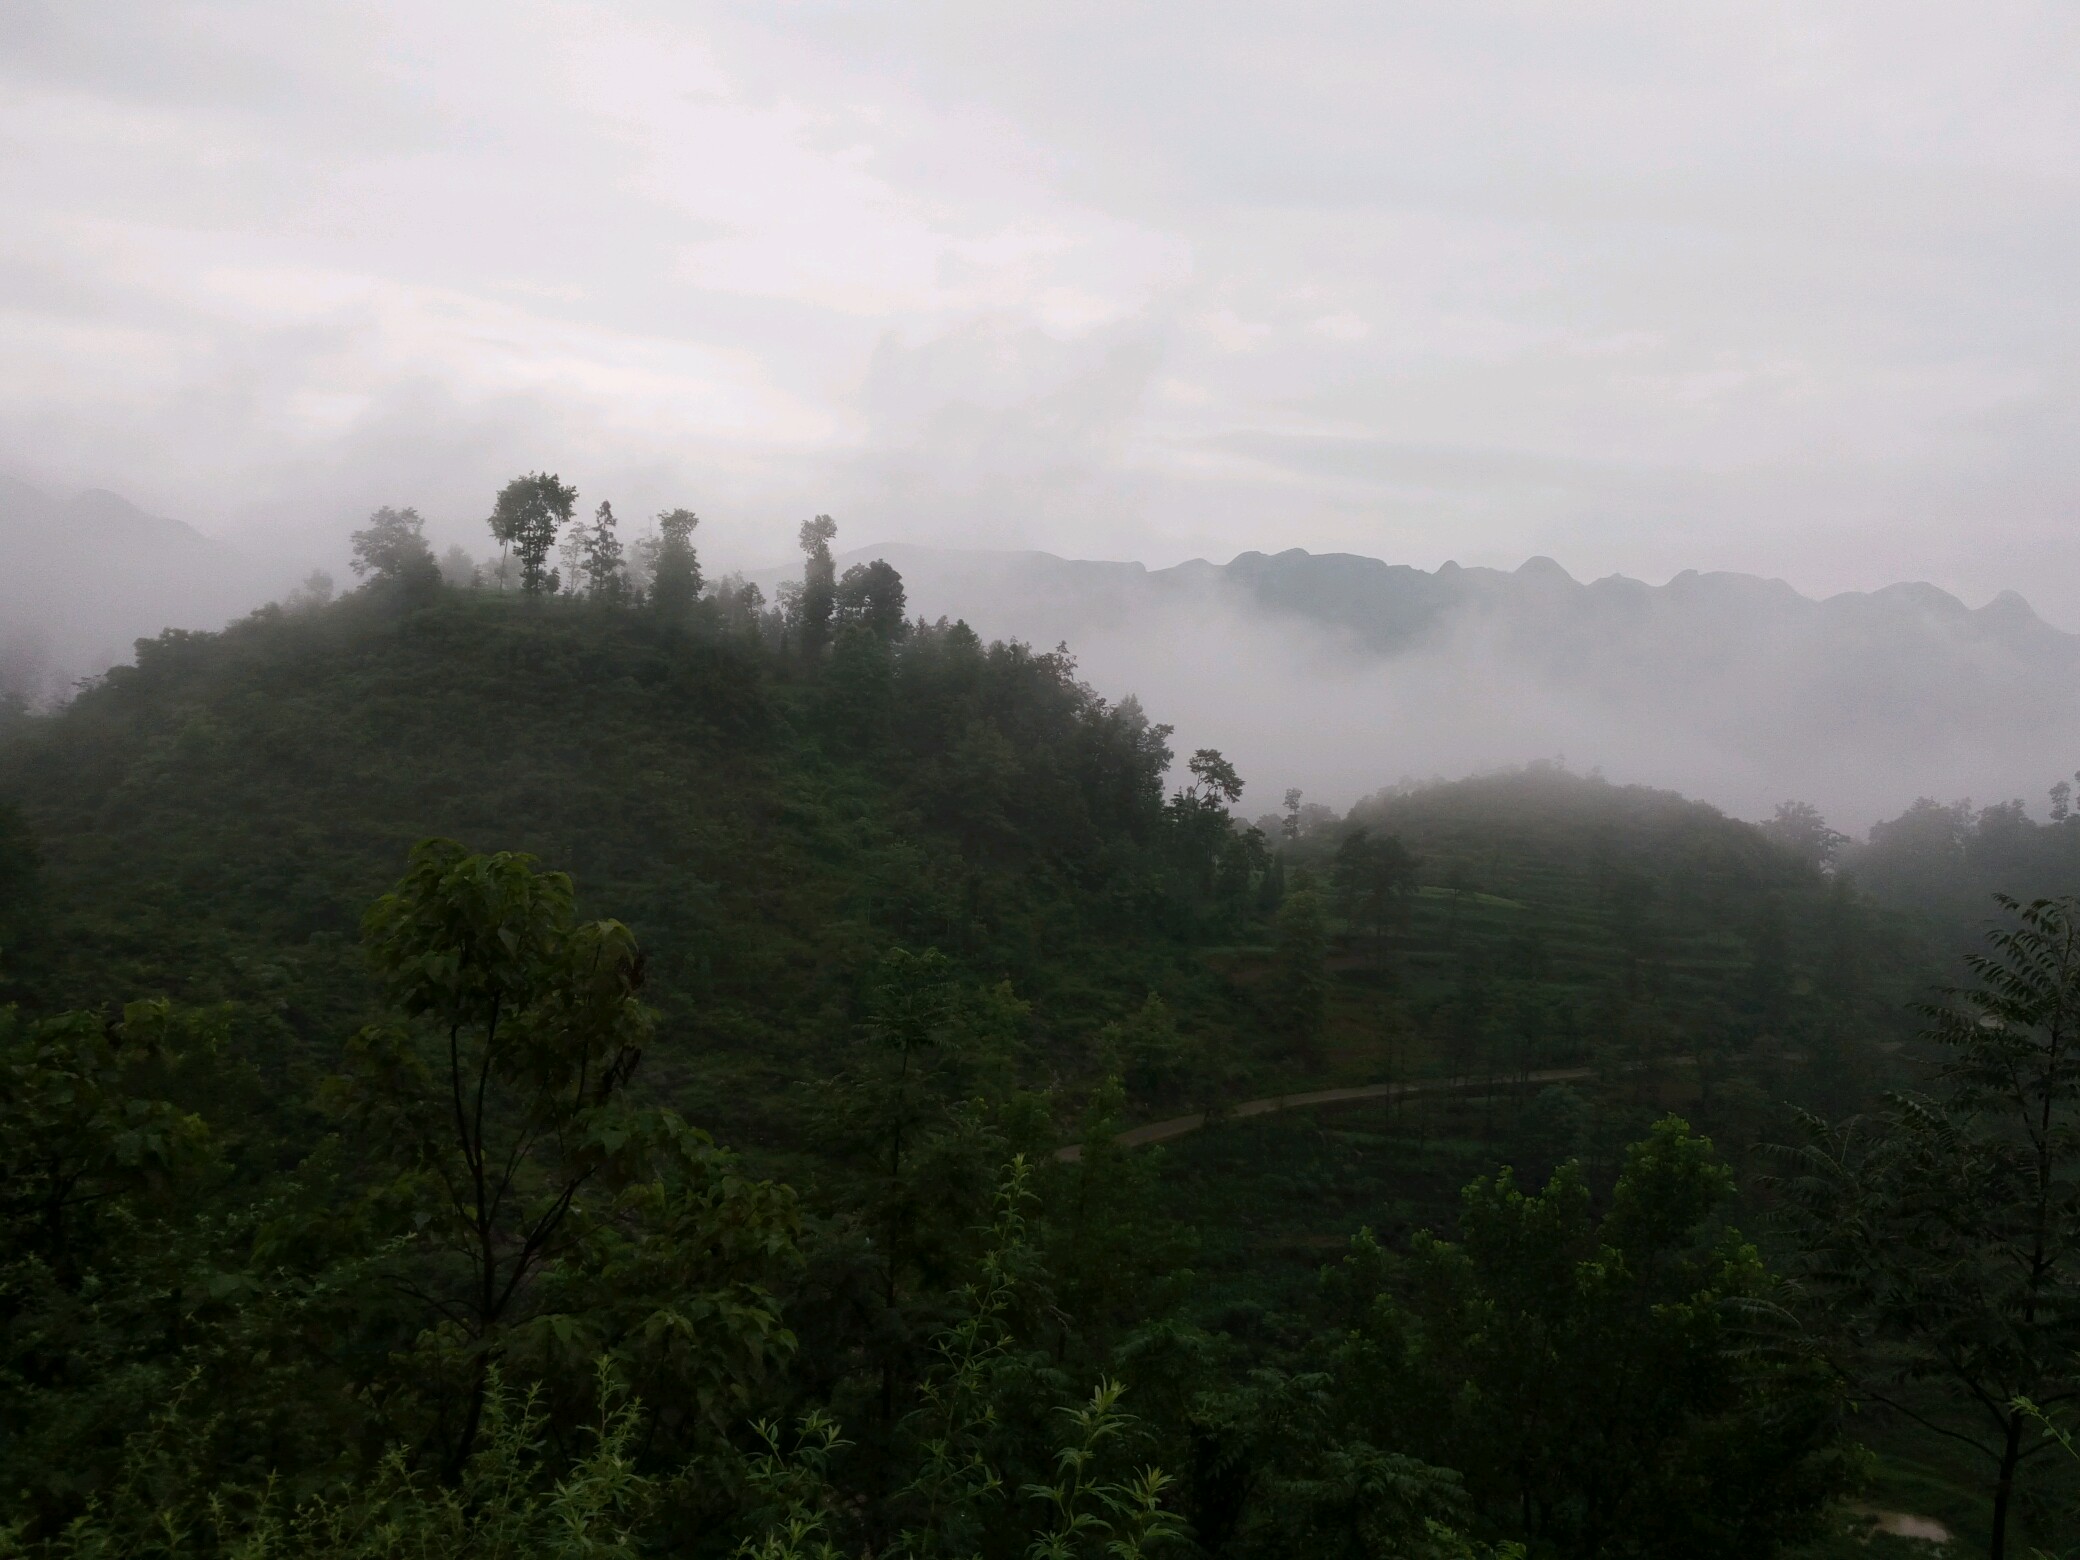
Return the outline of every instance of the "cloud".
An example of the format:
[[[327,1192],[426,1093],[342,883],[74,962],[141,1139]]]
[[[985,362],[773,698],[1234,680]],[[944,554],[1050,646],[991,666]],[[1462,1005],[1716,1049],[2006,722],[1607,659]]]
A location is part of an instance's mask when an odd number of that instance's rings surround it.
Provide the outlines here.
[[[1975,600],[2020,582],[2052,619],[2080,626],[2080,463],[2068,438],[2080,328],[2066,297],[2080,226],[2080,110],[2067,77],[2080,19],[2044,5],[1596,6],[1118,6],[517,4],[63,4],[29,0],[0,20],[0,354],[0,466],[50,486],[109,485],[199,524],[301,547],[376,496],[468,519],[514,469],[547,465],[626,506],[694,502],[723,550],[775,556],[805,512],[836,512],[852,537],[1003,541],[1156,561],[1298,544],[1434,563],[1556,554],[1579,574],[1745,568],[1821,591],[1926,576]]]
[[[1085,680],[1115,698],[1130,693],[1175,730],[1177,751],[1218,746],[1251,784],[1244,815],[1266,811],[1288,785],[1341,807],[1392,783],[1562,759],[1574,769],[1678,790],[1755,819],[1789,797],[1813,802],[1838,825],[1858,831],[1925,795],[1994,801],[2040,788],[2071,768],[2080,697],[2070,678],[2080,647],[2023,620],[2012,636],[1936,592],[1899,591],[1814,605],[1777,580],[1685,577],[1662,589],[1616,580],[1583,591],[1546,572],[1494,578],[1430,620],[1403,598],[1408,640],[1377,641],[1386,599],[1369,570],[1309,571],[1261,598],[1226,570],[1189,567],[1166,576],[1009,555],[892,550],[920,614],[963,616],[981,632],[1050,645],[1066,637]]]

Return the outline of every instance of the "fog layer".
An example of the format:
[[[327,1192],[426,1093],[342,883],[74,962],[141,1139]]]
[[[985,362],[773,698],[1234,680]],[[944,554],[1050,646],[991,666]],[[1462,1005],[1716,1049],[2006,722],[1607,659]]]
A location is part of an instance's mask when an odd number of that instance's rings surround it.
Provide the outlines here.
[[[294,572],[265,564],[176,520],[151,515],[117,494],[94,489],[62,499],[0,475],[0,694],[38,702],[61,694],[74,680],[129,658],[133,640],[171,628],[211,630],[280,591]]]
[[[2036,800],[2080,759],[2080,638],[2048,627],[2013,593],[1975,611],[1926,584],[1810,601],[1779,580],[1687,573],[1660,587],[1618,577],[1580,585],[1549,559],[1536,559],[1512,573],[1448,565],[1433,573],[1353,557],[1246,554],[1225,566],[1196,563],[1158,572],[1127,564],[889,546],[855,555],[886,557],[906,575],[913,612],[964,616],[981,632],[1070,645],[1088,681],[1113,697],[1136,692],[1156,718],[1175,724],[1179,748],[1219,745],[1255,786],[1246,808],[1270,806],[1287,784],[1340,804],[1390,783],[1555,758],[1623,780],[1672,787],[1752,818],[1795,796],[1857,831],[1921,797]]]

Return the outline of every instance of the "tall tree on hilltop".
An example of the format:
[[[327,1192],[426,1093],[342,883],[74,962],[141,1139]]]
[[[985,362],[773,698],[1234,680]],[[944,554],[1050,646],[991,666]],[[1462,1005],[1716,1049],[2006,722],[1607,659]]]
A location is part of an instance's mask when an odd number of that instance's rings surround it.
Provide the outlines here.
[[[423,519],[413,507],[398,509],[386,506],[373,512],[366,527],[352,534],[353,570],[372,584],[412,589],[430,586],[440,579],[440,568],[423,534]]]
[[[1761,825],[1762,832],[1774,842],[1817,870],[1825,872],[1833,869],[1842,846],[1848,843],[1848,837],[1830,827],[1819,810],[1808,803],[1787,800],[1777,806],[1772,819]]]
[[[802,649],[811,657],[819,655],[829,640],[836,599],[836,577],[831,545],[837,530],[835,521],[828,515],[819,515],[801,525],[798,542],[806,557],[801,592],[797,605]]]
[[[900,573],[884,560],[850,566],[836,586],[834,618],[839,628],[857,625],[883,641],[900,637],[906,625],[906,594]]]
[[[699,522],[696,512],[681,507],[657,515],[659,534],[651,577],[651,604],[662,615],[673,618],[682,617],[699,597],[703,582],[697,554],[690,539]]]
[[[562,527],[571,521],[578,494],[574,486],[563,484],[555,474],[533,473],[512,479],[498,495],[489,523],[493,536],[518,557],[522,588],[531,597],[552,588],[547,560]]]
[[[626,598],[628,583],[624,569],[622,545],[616,533],[616,520],[609,502],[603,500],[597,508],[592,526],[584,533],[581,565],[588,595],[602,605],[618,605]]]
[[[1993,952],[1968,959],[1977,984],[1929,1008],[1929,1037],[1947,1052],[1933,1096],[1896,1096],[1876,1118],[1811,1129],[1809,1141],[1791,1153],[1786,1183],[1809,1288],[1819,1299],[1847,1368],[1867,1397],[1978,1453],[1993,1488],[1989,1556],[2003,1560],[2020,1469],[2056,1443],[2048,1425],[2017,1404],[2023,1398],[2054,1414],[2080,1400],[2080,899],[2039,900],[2026,906],[2001,898],[2016,922],[1989,935]],[[1966,1417],[1932,1416],[1932,1397],[1948,1398]]]
[[[1188,764],[1188,769],[1194,780],[1187,793],[1202,806],[1223,811],[1238,801],[1244,790],[1244,783],[1232,764],[1217,749],[1196,750]]]

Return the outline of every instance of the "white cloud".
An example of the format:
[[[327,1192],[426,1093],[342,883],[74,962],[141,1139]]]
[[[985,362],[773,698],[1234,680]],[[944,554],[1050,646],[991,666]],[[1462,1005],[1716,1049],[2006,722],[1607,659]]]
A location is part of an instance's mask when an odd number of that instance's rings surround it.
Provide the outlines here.
[[[1377,6],[559,3],[25,4],[0,22],[0,356],[0,466],[51,484],[106,484],[203,524],[328,528],[371,493],[468,516],[513,468],[559,463],[595,493],[687,497],[748,554],[781,551],[802,511],[832,509],[854,538],[997,539],[1153,559],[1299,544],[1419,562],[1553,553],[1578,574],[1740,567],[1823,590],[1925,576],[1977,599],[2019,584],[2050,618],[2080,627],[2080,466],[2070,442],[2080,330],[2067,296],[2080,238],[2080,100],[2070,91],[2077,13],[2047,4],[1852,3]]]

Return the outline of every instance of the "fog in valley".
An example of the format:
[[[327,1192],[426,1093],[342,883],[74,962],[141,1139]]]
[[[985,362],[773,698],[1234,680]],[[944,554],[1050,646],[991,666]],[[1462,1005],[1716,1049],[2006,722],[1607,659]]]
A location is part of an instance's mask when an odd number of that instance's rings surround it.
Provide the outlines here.
[[[963,616],[980,630],[1048,646],[1066,640],[1086,679],[1105,692],[1135,692],[1158,718],[1177,725],[1179,749],[1218,745],[1256,785],[1246,806],[1266,810],[1289,784],[1338,809],[1382,786],[1542,761],[1687,792],[1744,817],[1765,817],[1785,798],[1806,800],[1855,833],[1922,796],[2001,803],[2020,795],[2041,816],[2046,788],[2080,762],[2080,638],[2047,626],[2014,594],[1973,611],[1934,587],[1907,586],[1813,603],[1778,580],[1690,575],[1656,588],[1617,578],[1584,587],[1545,558],[1508,572],[1447,569],[1432,575],[1358,558],[1248,555],[1225,567],[1197,564],[1153,572],[1134,566],[893,547],[862,550],[902,569],[918,614]]]

